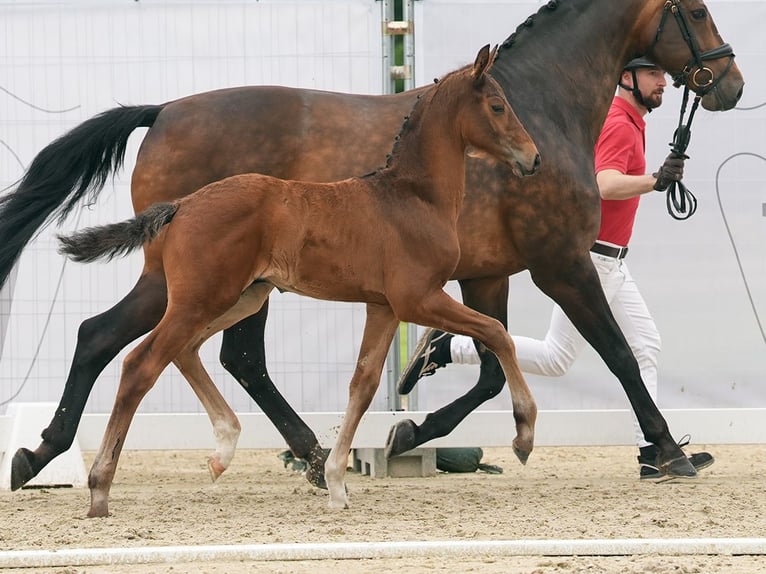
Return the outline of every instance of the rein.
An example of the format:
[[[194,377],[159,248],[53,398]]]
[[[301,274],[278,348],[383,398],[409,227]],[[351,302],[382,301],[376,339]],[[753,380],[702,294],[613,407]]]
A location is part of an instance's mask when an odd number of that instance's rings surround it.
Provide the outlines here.
[[[669,215],[677,220],[685,220],[689,218],[697,211],[697,200],[693,193],[688,189],[682,181],[672,181],[666,191],[666,204]],[[697,94],[694,99],[687,123],[683,123],[689,96],[689,87],[685,85],[683,101],[681,107],[678,126],[674,133],[673,141],[669,144],[672,152],[683,159],[690,158],[685,153],[690,141],[691,134],[690,127],[696,111],[702,96]]]
[[[678,126],[670,143],[671,151],[684,159],[689,159],[686,151],[690,142],[692,120],[702,97],[712,90],[727,75],[733,64],[734,54],[730,44],[726,43],[705,52],[700,52],[699,48],[682,10],[680,0],[667,0],[664,5],[662,17],[653,42],[647,53],[651,52],[659,41],[669,14],[674,16],[683,39],[691,51],[691,58],[680,72],[672,75],[675,88],[685,85]],[[666,203],[669,214],[676,220],[687,220],[697,211],[697,200],[693,193],[680,181],[672,181],[667,190]],[[704,61],[725,58],[730,58],[722,74],[716,78],[712,70],[704,65]],[[689,80],[694,87],[695,96],[687,123],[683,123],[690,91]]]

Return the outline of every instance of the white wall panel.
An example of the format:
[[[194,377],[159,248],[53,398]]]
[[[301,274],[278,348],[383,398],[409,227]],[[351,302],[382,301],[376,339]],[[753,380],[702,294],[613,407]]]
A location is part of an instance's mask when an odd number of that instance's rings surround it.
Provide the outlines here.
[[[274,84],[368,93],[382,93],[380,3],[373,0],[317,1],[62,1],[2,3],[0,54],[0,187],[11,185],[38,151],[57,136],[95,114],[115,105],[159,102],[215,88],[246,84]],[[700,199],[699,212],[688,222],[676,222],[667,215],[661,194],[645,198],[628,261],[664,336],[659,400],[663,408],[766,407],[766,344],[757,322],[766,322],[766,259],[763,250],[766,228],[766,162],[751,154],[765,156],[766,84],[762,71],[766,47],[759,25],[766,20],[766,1],[708,0],[723,37],[733,45],[746,80],[745,94],[738,108],[723,115],[700,111],[695,121],[685,181]],[[19,400],[58,400],[74,350],[76,330],[83,320],[110,307],[132,287],[141,268],[141,255],[104,265],[65,265],[48,231],[23,253],[11,314],[0,308],[9,327],[0,358],[0,403],[24,385]],[[288,295],[274,295],[267,332],[267,350],[271,373],[292,404],[299,410],[342,410],[364,319],[361,306],[316,302]],[[415,71],[418,86],[472,60],[481,44],[502,42],[544,1],[421,0],[415,3]],[[529,377],[542,409],[591,409],[627,407],[621,388],[592,351],[586,351],[569,374],[559,379]],[[129,176],[142,134],[139,129],[131,141],[123,174],[110,183],[97,204],[70,219],[64,230],[121,219],[130,215]],[[543,336],[552,304],[530,283],[526,273],[513,277],[509,307],[512,333]],[[418,409],[435,409],[463,392],[476,379],[476,368],[454,366],[422,382]],[[676,124],[681,92],[668,88],[664,106],[648,117],[648,164],[660,164]],[[196,400],[172,366],[144,403],[143,412],[200,411]],[[217,363],[218,337],[203,348],[203,360],[229,400],[238,411],[258,410]],[[123,353],[107,367],[95,387],[87,411],[110,410]],[[506,392],[484,408],[497,410],[511,408]],[[372,408],[386,408],[380,392]]]
[[[383,92],[381,5],[374,0],[173,1],[63,1],[1,2],[0,43],[0,187],[10,186],[45,145],[86,119],[115,105],[157,103],[212,89],[249,84],[270,84],[374,94]],[[75,347],[77,330],[82,320],[108,309],[124,296],[137,280],[143,260],[140,254],[107,264],[76,265],[56,254],[57,242],[48,229],[21,256],[10,316],[7,312],[9,290],[3,290],[3,320],[8,326],[0,361],[0,403],[18,393],[17,401],[59,401]],[[290,295],[274,295],[266,340],[271,371],[292,404],[303,410],[342,410],[364,323],[364,306],[318,302]],[[141,129],[132,137],[123,172],[105,188],[97,204],[69,218],[63,230],[120,220],[131,216],[129,181],[139,143],[146,131]],[[172,366],[144,401],[143,412],[199,411],[199,403]],[[258,409],[218,363],[219,336],[203,347],[203,360],[231,404],[240,412]],[[101,375],[88,402],[88,412],[110,411],[124,352]],[[385,408],[385,397],[375,400],[379,408]]]
[[[763,74],[766,44],[761,27],[766,18],[766,1],[708,0],[707,4],[724,39],[732,44],[746,82],[743,98],[736,109],[722,114],[699,110],[693,123],[684,181],[699,199],[699,211],[687,222],[674,221],[667,213],[662,193],[643,198],[627,261],[657,323],[664,343],[660,363],[660,406],[664,408],[766,407],[766,339],[757,322],[766,324],[766,160],[748,154],[766,155],[766,78]],[[480,45],[503,42],[528,16],[538,11],[543,1],[455,0],[426,0],[416,3],[416,72],[419,85],[471,61]],[[566,376],[559,378],[527,376],[542,409],[628,408],[621,386],[589,347]],[[553,304],[536,289],[526,272],[511,278],[510,333],[536,337],[545,336]],[[667,87],[664,105],[647,117],[647,169],[661,165],[678,121],[682,91]],[[421,383],[418,409],[435,409],[463,393],[477,379],[477,367],[453,365]],[[510,397],[505,393],[485,405],[485,409],[510,408]],[[724,215],[731,229],[731,238],[724,224]],[[748,298],[747,287],[752,294],[753,305]]]

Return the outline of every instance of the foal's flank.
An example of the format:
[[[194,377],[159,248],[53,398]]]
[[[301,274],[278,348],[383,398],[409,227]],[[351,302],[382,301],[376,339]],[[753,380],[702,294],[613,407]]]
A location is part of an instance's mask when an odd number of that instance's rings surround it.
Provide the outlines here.
[[[486,46],[480,50],[473,65],[451,73],[420,97],[395,143],[388,165],[366,176],[328,184],[288,181],[258,174],[238,175],[213,183],[174,203],[156,204],[126,222],[90,229],[62,239],[62,252],[78,260],[90,261],[127,253],[164,232],[162,255],[168,290],[168,307],[158,326],[126,357],[114,408],[90,474],[91,502],[89,516],[107,516],[109,492],[121,448],[137,406],[165,367],[183,353],[195,352],[201,340],[257,310],[273,287],[321,299],[367,303],[367,319],[356,369],[350,383],[348,404],[337,441],[324,466],[331,508],[349,507],[344,480],[348,453],[360,420],[377,389],[388,348],[400,321],[413,322],[475,337],[496,353],[511,388],[517,433],[513,446],[523,463],[533,448],[536,405],[517,365],[512,341],[501,323],[459,303],[442,291],[460,259],[457,222],[464,194],[465,152],[469,145],[493,157],[509,168],[508,177],[534,175],[541,161],[536,147],[510,106],[500,85],[487,74],[496,54]]]

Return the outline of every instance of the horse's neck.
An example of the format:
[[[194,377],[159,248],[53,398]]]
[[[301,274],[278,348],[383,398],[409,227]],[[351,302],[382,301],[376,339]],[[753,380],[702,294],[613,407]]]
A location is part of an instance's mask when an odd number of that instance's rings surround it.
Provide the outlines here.
[[[647,20],[660,9],[661,0],[558,0],[554,11],[545,5],[529,19],[534,25],[521,25],[503,45],[492,69],[492,75],[500,82],[524,125],[532,130],[533,137],[545,137],[546,133],[536,133],[535,124],[546,127],[552,124],[561,127],[561,135],[570,139],[580,138],[583,145],[595,143],[613,97],[621,69],[628,60],[649,47],[652,37],[639,35],[637,31],[647,28]],[[578,122],[571,122],[572,113],[577,113]],[[541,117],[541,110],[545,110],[545,118]]]
[[[465,176],[465,151],[466,145],[461,135],[460,126],[454,121],[457,116],[457,107],[436,110],[430,101],[420,102],[407,121],[409,125],[400,134],[394,148],[388,170],[389,174],[400,180],[406,180],[410,192],[416,194],[424,201],[447,210],[456,218],[463,200]]]

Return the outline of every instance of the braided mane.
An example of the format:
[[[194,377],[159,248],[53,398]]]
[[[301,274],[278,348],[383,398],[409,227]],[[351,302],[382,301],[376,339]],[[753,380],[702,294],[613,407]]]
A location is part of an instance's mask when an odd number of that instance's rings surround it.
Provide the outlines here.
[[[537,12],[531,15],[523,22],[516,29],[500,46],[497,56],[499,58],[503,50],[508,50],[517,41],[517,37],[524,29],[528,29],[534,26],[537,17],[544,13],[549,13],[555,11],[559,6],[561,0],[549,0],[546,5],[541,6]]]

